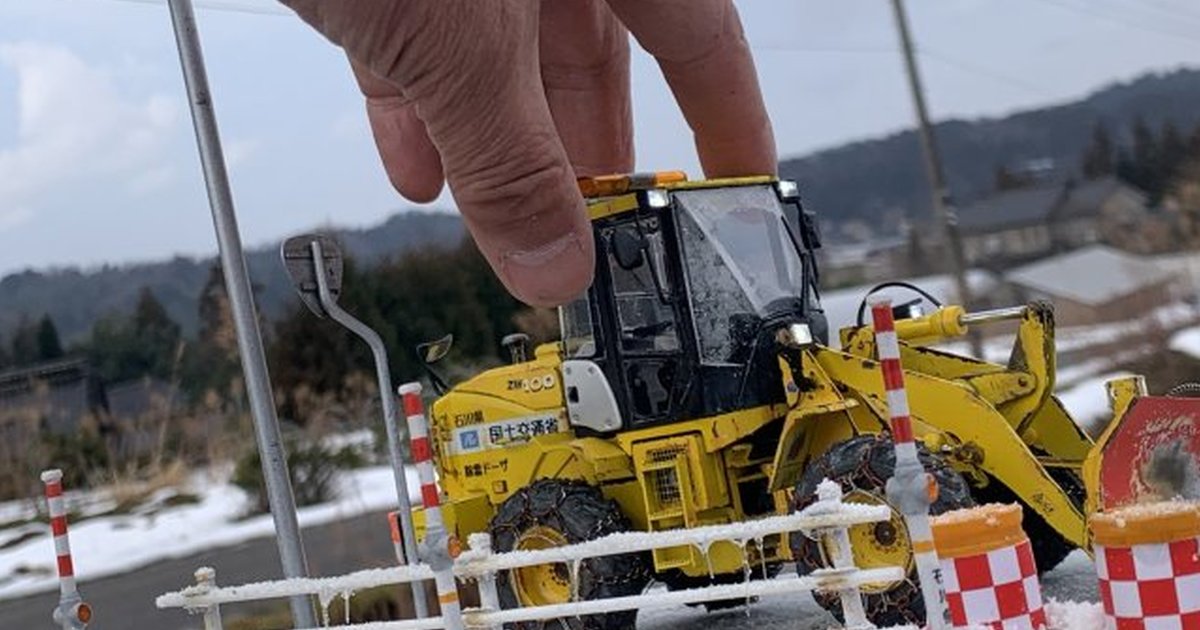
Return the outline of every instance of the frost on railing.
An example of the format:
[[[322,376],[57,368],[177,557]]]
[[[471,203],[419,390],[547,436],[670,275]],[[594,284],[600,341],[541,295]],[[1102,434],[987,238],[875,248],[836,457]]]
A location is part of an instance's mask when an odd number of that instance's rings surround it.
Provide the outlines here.
[[[156,601],[158,608],[181,608],[204,615],[206,630],[221,630],[220,605],[299,596],[317,596],[323,608],[322,620],[326,627],[360,630],[419,630],[451,627],[500,628],[503,624],[735,599],[745,599],[818,590],[840,594],[847,628],[872,628],[863,611],[859,588],[866,584],[901,580],[906,574],[901,567],[889,567],[866,570],[855,568],[847,530],[850,526],[889,520],[890,508],[843,503],[841,488],[828,480],[818,488],[818,501],[799,513],[739,523],[665,531],[619,533],[583,543],[547,549],[493,553],[489,534],[474,534],[468,538],[469,548],[456,558],[452,572],[460,580],[479,582],[481,607],[464,610],[458,619],[429,618],[351,625],[329,626],[328,605],[339,596],[348,604],[354,593],[369,588],[430,580],[434,574],[429,565],[421,564],[360,571],[338,577],[282,580],[218,588],[211,568],[197,572],[197,585],[160,596]],[[751,581],[749,568],[744,583],[502,610],[497,596],[496,579],[500,572],[524,567],[561,563],[570,566],[573,579],[583,559],[691,545],[706,553],[715,542],[728,541],[745,548],[752,543],[760,546],[766,536],[792,532],[825,539],[832,553],[832,567],[799,578]]]

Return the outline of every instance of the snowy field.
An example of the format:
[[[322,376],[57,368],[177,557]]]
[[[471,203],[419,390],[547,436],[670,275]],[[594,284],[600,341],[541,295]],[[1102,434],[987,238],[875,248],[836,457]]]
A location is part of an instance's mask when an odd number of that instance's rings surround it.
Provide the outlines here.
[[[229,469],[194,474],[183,489],[162,491],[128,514],[97,517],[70,524],[69,529],[77,577],[81,582],[122,573],[166,559],[183,557],[207,550],[274,535],[273,519],[267,514],[244,518],[250,499],[245,492],[229,482]],[[29,538],[0,552],[0,600],[57,588],[53,550],[45,525],[36,523],[0,531],[0,546],[20,538]],[[319,525],[391,508],[397,503],[391,468],[379,466],[354,470],[342,476],[337,501],[298,510],[301,526]],[[112,504],[102,493],[76,493],[68,493],[68,508],[85,514],[103,512]],[[35,516],[28,501],[0,503],[0,523]],[[197,503],[163,508],[170,497],[185,492],[199,498]],[[417,502],[420,496],[414,469],[408,473],[410,496]]]

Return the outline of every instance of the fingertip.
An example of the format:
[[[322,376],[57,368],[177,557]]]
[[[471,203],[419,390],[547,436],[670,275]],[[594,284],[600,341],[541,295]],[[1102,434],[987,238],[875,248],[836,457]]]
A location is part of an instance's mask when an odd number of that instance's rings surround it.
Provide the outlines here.
[[[367,97],[367,110],[371,128],[385,171],[393,187],[408,200],[418,203],[427,203],[436,199],[442,191],[445,181],[440,155],[430,139],[424,123],[417,115],[414,106],[398,98],[381,98]]]
[[[436,177],[428,176],[416,176],[403,170],[391,167],[385,162],[385,170],[394,189],[406,199],[414,203],[422,204],[434,202],[440,195],[444,187],[444,180],[439,173]]]
[[[527,249],[513,249],[502,254],[498,262],[498,275],[514,297],[534,307],[555,307],[566,303],[578,297],[585,292],[592,282],[594,270],[594,248],[590,234],[581,234],[576,229],[538,247]]]
[[[478,203],[459,197],[460,207],[465,221],[481,251],[512,296],[531,306],[546,307],[558,306],[579,297],[591,284],[595,265],[595,247],[589,218],[581,196],[573,181],[558,182],[553,170],[569,171],[564,168],[541,172],[532,178],[539,181],[530,186],[529,193],[499,203],[494,199]]]

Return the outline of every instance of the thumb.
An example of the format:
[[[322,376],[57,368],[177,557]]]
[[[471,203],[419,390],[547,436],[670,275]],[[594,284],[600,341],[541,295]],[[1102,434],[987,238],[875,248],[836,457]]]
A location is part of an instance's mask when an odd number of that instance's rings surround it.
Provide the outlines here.
[[[518,299],[535,306],[557,305],[579,296],[591,282],[595,255],[590,223],[567,156],[552,119],[541,81],[538,51],[539,2],[449,0],[433,3],[416,0],[292,0],[289,4],[364,67],[399,86],[414,106],[441,158],[447,180],[467,226],[480,249],[508,290]]]

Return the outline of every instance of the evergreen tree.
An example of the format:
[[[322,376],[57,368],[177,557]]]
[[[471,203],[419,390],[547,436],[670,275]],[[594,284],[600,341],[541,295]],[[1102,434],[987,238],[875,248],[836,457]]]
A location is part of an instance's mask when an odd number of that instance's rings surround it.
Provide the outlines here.
[[[41,361],[51,360],[61,358],[64,354],[58,332],[53,321],[48,314],[43,316],[38,326],[37,338],[38,358]]]
[[[169,377],[174,369],[181,339],[180,327],[170,317],[161,303],[148,287],[142,287],[132,320],[134,333],[144,348],[145,366],[147,373],[162,377]]]
[[[1159,159],[1161,171],[1158,175],[1160,180],[1159,188],[1162,193],[1183,166],[1188,157],[1188,143],[1179,129],[1172,121],[1166,121],[1161,128],[1159,142]]]
[[[11,345],[11,359],[14,365],[21,367],[37,363],[40,359],[40,350],[38,337],[39,326],[27,318],[23,316],[13,333]]]
[[[179,344],[179,327],[167,314],[152,292],[147,288],[142,288],[133,314],[127,317],[111,316],[99,320],[93,327],[88,349],[89,360],[99,376],[110,382],[118,382],[150,376],[168,379],[172,376]]]
[[[1081,167],[1083,175],[1086,179],[1096,179],[1115,173],[1115,146],[1107,127],[1103,121],[1097,121],[1093,128],[1091,140],[1083,155]]]
[[[199,328],[197,339],[185,347],[181,369],[181,383],[183,390],[194,397],[211,390],[223,394],[228,394],[239,370],[236,330],[220,264],[214,264],[210,269],[209,275],[198,300]]]
[[[9,353],[9,347],[3,336],[0,336],[0,370],[1,370],[11,367],[13,363],[12,358]]]
[[[1147,192],[1151,205],[1157,204],[1160,198],[1167,180],[1164,174],[1161,149],[1157,138],[1143,118],[1137,117],[1132,129],[1132,147],[1121,151],[1118,160],[1117,173],[1122,179]]]

